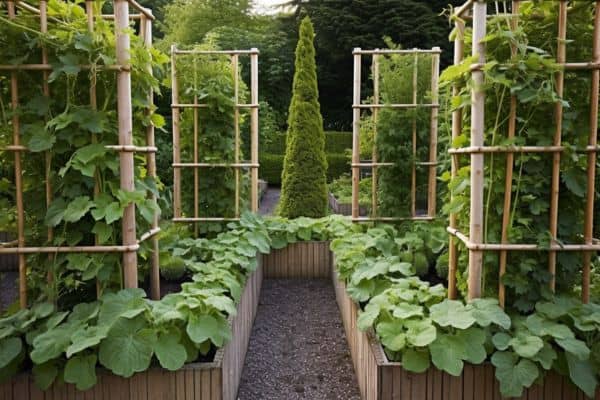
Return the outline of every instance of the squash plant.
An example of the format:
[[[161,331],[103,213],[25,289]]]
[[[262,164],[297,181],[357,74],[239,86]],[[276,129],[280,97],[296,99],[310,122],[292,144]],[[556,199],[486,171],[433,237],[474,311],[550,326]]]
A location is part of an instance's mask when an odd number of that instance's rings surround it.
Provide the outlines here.
[[[102,68],[115,63],[115,40],[113,23],[99,18],[95,20],[93,33],[88,31],[85,10],[77,3],[50,0],[48,4],[48,34],[39,33],[39,16],[23,12],[14,20],[9,20],[4,9],[0,9],[0,58],[11,63],[40,63],[42,45],[48,49],[49,63],[54,67],[49,76],[50,97],[42,95],[42,72],[22,71],[18,72],[20,105],[17,111],[21,125],[21,142],[31,150],[23,155],[23,182],[26,213],[26,241],[28,245],[93,245],[96,239],[99,245],[121,244],[120,220],[127,204],[136,203],[138,232],[148,231],[156,206],[147,197],[148,190],[158,195],[159,183],[147,176],[143,155],[136,156],[135,179],[136,192],[122,192],[119,183],[119,154],[104,146],[118,144],[116,105],[116,74]],[[117,253],[101,254],[77,254],[35,255],[28,257],[30,298],[53,299],[63,308],[73,304],[69,298],[94,298],[93,282],[98,281],[101,288],[121,288],[121,256]],[[153,49],[148,49],[132,31],[130,56],[135,144],[145,145],[145,128],[152,123],[159,129],[165,122],[148,101],[148,91],[160,92],[159,84],[167,57]],[[3,174],[0,187],[0,206],[3,210],[0,231],[14,231],[15,225],[13,156],[8,152],[2,152]],[[12,143],[9,79],[5,74],[0,80],[0,147]],[[46,153],[49,160],[53,199],[48,208],[45,204],[44,171]],[[90,86],[96,89],[97,108],[90,104]],[[104,2],[94,2],[95,12],[100,15]],[[54,228],[54,239],[47,239],[46,228]],[[45,279],[50,270],[55,278],[50,286]],[[79,65],[91,65],[91,70],[84,70]],[[147,71],[148,64],[152,66],[154,76]]]
[[[589,73],[569,71],[565,73],[565,91],[562,99],[557,95],[554,75],[561,68],[553,62],[557,44],[556,24],[558,12],[558,2],[522,2],[518,28],[512,32],[505,17],[492,17],[488,22],[488,32],[486,37],[487,61],[484,68],[486,96],[485,145],[525,145],[536,146],[551,145],[555,127],[553,117],[555,103],[561,101],[564,106],[562,141],[567,150],[561,157],[561,173],[558,230],[558,241],[562,243],[582,243],[587,154],[577,150],[586,146],[589,132],[589,110],[590,86]],[[549,220],[552,157],[548,154],[523,153],[515,155],[514,172],[512,184],[512,204],[508,234],[510,243],[537,243],[545,247],[550,243]],[[507,305],[522,311],[531,311],[538,300],[550,298],[551,294],[547,288],[550,277],[546,267],[547,252],[509,252],[507,272],[503,280],[507,288]],[[492,154],[485,157],[484,242],[499,243],[501,236],[505,174],[505,155]],[[593,12],[593,3],[575,2],[569,4],[567,60],[590,60]],[[462,89],[451,101],[453,109],[463,109],[463,131],[452,143],[453,148],[468,146],[470,126],[470,92],[472,85],[469,68],[474,60],[467,56],[461,64],[449,68],[442,74],[441,81],[447,97],[452,84],[458,84]],[[443,176],[455,200],[447,203],[443,210],[448,213],[457,213],[459,230],[468,233],[469,169],[465,158],[455,179],[450,180],[449,172]],[[557,292],[572,293],[576,288],[581,268],[581,255],[574,252],[562,252],[557,256]],[[498,273],[498,252],[487,252],[484,259],[484,291],[486,295],[496,296]],[[517,127],[515,139],[508,140],[506,136],[511,95],[517,98]],[[459,290],[466,291],[466,270],[459,271]],[[460,245],[460,266],[466,266],[467,251]],[[472,32],[468,28],[465,35],[466,49],[470,46]],[[517,49],[516,56],[511,58],[510,45]]]

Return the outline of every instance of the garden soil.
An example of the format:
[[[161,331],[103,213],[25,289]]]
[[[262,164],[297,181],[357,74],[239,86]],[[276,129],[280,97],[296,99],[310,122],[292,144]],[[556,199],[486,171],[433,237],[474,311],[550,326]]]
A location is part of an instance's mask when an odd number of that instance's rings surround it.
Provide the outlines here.
[[[359,400],[360,396],[351,358],[333,288],[329,280],[282,280],[266,279],[263,283],[258,311],[251,336],[238,395],[239,400],[279,400],[308,399],[315,400],[328,399]]]

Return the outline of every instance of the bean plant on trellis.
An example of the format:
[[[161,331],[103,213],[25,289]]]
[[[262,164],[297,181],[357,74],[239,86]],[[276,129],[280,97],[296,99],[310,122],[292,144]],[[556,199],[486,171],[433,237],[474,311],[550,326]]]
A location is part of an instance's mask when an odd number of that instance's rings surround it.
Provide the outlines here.
[[[201,46],[190,50],[182,50],[173,45],[171,51],[171,81],[173,101],[173,162],[174,176],[173,201],[175,222],[194,222],[196,234],[221,231],[223,222],[239,219],[242,209],[258,210],[258,68],[258,49],[225,51],[205,49]],[[246,119],[250,119],[250,162],[243,161],[241,129]],[[241,78],[239,56],[250,56],[251,96]],[[193,181],[193,190],[182,192],[183,182]],[[250,171],[249,177],[242,174],[247,167]],[[251,199],[247,200],[248,185]],[[252,103],[247,102],[249,96]]]
[[[354,121],[352,165],[353,177],[353,221],[398,221],[410,219],[432,220],[436,213],[437,139],[438,97],[439,48],[428,50],[401,50],[397,49],[375,50],[354,49]],[[359,184],[361,168],[370,168],[372,173],[372,211],[370,217],[359,217]],[[372,55],[372,75],[374,90],[370,104],[361,104],[360,83],[362,55]],[[361,138],[363,125],[371,126],[373,132],[371,162],[361,161],[361,142],[369,143]],[[418,185],[426,188],[425,212],[417,212]],[[371,114],[365,125],[361,110],[370,110]],[[427,181],[425,185],[420,184],[422,180]]]
[[[600,249],[600,244],[593,236],[597,178],[598,91],[600,52],[600,4],[591,2],[536,2],[522,1],[496,2],[496,13],[488,16],[486,1],[469,1],[455,13],[455,65],[442,74],[442,86],[453,90],[452,172],[448,176],[451,199],[445,210],[450,213],[449,296],[456,297],[456,278],[459,289],[473,299],[482,295],[497,295],[501,303],[525,311],[531,310],[536,301],[550,297],[553,291],[568,293],[578,289],[575,279],[582,277],[582,300],[589,301],[589,277],[592,255]],[[463,57],[464,45],[473,45],[473,56]],[[460,154],[470,155],[470,163],[460,163]],[[456,271],[457,265],[468,265],[468,270]],[[473,27],[467,26],[468,17],[473,19]]]
[[[4,2],[0,11],[0,39],[3,59],[0,97],[2,102],[2,124],[0,128],[0,156],[16,173],[2,178],[1,196],[4,210],[10,217],[4,220],[0,230],[16,230],[17,241],[0,246],[0,254],[19,253],[20,307],[27,306],[27,277],[34,299],[51,299],[68,308],[71,298],[88,298],[95,280],[97,295],[107,288],[138,287],[138,248],[143,258],[150,258],[152,269],[152,296],[158,298],[158,208],[156,204],[158,193],[154,160],[154,127],[164,124],[162,117],[154,113],[153,93],[159,91],[159,79],[166,57],[151,48],[151,12],[132,1],[114,1],[115,15],[102,15],[104,2],[86,1],[85,8],[78,3],[50,0],[36,3],[37,7],[25,2]],[[129,27],[133,20],[140,35],[131,34]],[[129,15],[129,6],[135,7],[139,13]],[[122,220],[122,231],[114,224]],[[145,157],[135,156],[136,152],[145,153]],[[144,242],[152,237],[150,246]]]

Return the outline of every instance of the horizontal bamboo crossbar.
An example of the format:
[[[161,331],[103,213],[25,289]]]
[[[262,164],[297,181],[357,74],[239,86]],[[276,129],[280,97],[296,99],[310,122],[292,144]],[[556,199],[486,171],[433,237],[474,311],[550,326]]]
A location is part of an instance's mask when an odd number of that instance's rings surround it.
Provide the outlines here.
[[[452,148],[447,151],[451,154],[465,154],[488,153],[557,153],[566,151],[568,148],[565,146],[468,146],[470,147],[456,148]],[[600,146],[587,146],[584,148],[574,148],[574,152],[591,153],[600,152]]]
[[[103,246],[58,246],[36,247],[16,247],[0,248],[0,254],[17,254],[54,253],[117,253],[134,252],[139,249],[139,244],[133,245],[125,245]]]
[[[365,162],[362,162],[358,163],[351,163],[351,167],[353,168],[368,167],[388,167],[397,165],[396,163],[390,162],[377,162],[369,163]],[[415,165],[428,166],[433,166],[438,165],[441,163],[439,162],[422,161],[418,162],[415,162]]]
[[[233,222],[238,221],[240,220],[239,216],[238,218],[233,217],[229,218],[225,217],[176,217],[178,218],[173,218],[172,221],[177,222]]]
[[[171,107],[174,108],[207,108],[210,106],[207,104],[195,104],[191,103],[193,104],[172,104]],[[237,104],[233,106],[239,108],[258,108],[261,106],[258,104]]]
[[[2,64],[0,67],[0,71],[11,71],[9,72],[18,71],[50,71],[54,70],[54,66],[50,64]],[[130,67],[126,65],[115,64],[109,65],[99,64],[95,65],[89,64],[83,64],[78,66],[81,70],[90,70],[94,69],[97,71],[130,71]]]
[[[185,50],[175,49],[173,54],[180,55],[257,55],[260,53],[258,49],[242,50],[209,51],[199,50]]]
[[[432,216],[422,215],[415,215],[417,216],[403,217],[360,217],[352,218],[353,222],[386,222],[407,221],[432,221],[436,219],[436,218]]]
[[[28,11],[39,15],[41,10],[29,4],[24,1],[16,1],[15,3],[18,7]],[[151,13],[145,14],[141,14],[129,14],[129,20],[139,20],[143,18],[149,18],[154,21],[155,17]],[[114,20],[115,18],[114,14],[102,14],[100,18],[107,20]]]
[[[365,109],[404,109],[425,108],[438,108],[441,106],[438,104],[353,104],[352,108]]]
[[[105,148],[109,150],[113,150],[121,152],[130,152],[151,153],[155,153],[159,150],[154,146],[145,146],[123,145],[106,145]],[[0,147],[0,151],[29,151],[28,147],[21,145],[9,145],[4,147]]]
[[[174,163],[171,165],[175,168],[259,168],[259,164],[245,163]]]
[[[161,228],[159,227],[155,227],[141,235],[139,240],[137,241],[138,243],[139,244],[155,236],[161,232]]]
[[[18,240],[14,240],[9,242],[4,242],[0,243],[0,248],[4,248],[17,246],[18,244]]]
[[[596,244],[552,244],[549,246],[541,246],[537,244],[500,243],[474,243],[464,234],[455,228],[447,227],[447,232],[459,239],[469,250],[486,251],[574,251],[578,252],[585,251],[600,251],[600,243],[596,239]]]
[[[393,55],[395,54],[400,55],[423,54],[441,54],[441,50],[437,48],[432,49],[380,49],[370,50],[354,49],[352,55]]]
[[[560,62],[555,65],[559,66],[565,70],[574,71],[591,71],[600,69],[600,63],[596,62],[566,62],[560,63]],[[470,72],[483,70],[487,64],[479,63],[472,63],[469,68]],[[506,66],[508,67],[512,64],[500,64],[500,66]]]

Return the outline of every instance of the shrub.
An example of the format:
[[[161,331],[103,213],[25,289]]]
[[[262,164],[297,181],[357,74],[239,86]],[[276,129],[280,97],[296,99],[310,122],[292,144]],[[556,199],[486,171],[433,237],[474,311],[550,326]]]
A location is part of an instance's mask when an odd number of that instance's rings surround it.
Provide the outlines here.
[[[313,44],[314,31],[310,19],[307,17],[301,22],[299,40],[296,50],[295,73],[293,87],[293,94],[289,111],[288,132],[282,179],[282,192],[279,213],[285,217],[317,217],[324,216],[327,211],[327,195],[326,180],[327,162],[324,149],[325,143],[323,125],[318,96],[315,55],[315,50]]]
[[[327,182],[330,182],[338,178],[342,175],[350,172],[350,160],[346,154],[342,153],[327,153],[326,156],[328,165],[327,174]]]
[[[268,182],[269,185],[273,185],[277,186],[281,185],[281,177],[283,168],[283,164],[284,156],[282,155],[265,153],[261,153],[259,160],[260,164],[259,173],[260,178]]]
[[[326,152],[331,153],[344,153],[348,150],[352,150],[352,132],[334,131],[325,131],[325,148]]]
[[[171,281],[175,281],[181,279],[184,275],[186,271],[185,260],[179,257],[163,256],[165,257],[161,257],[161,263],[160,272],[162,277],[167,280]]]

